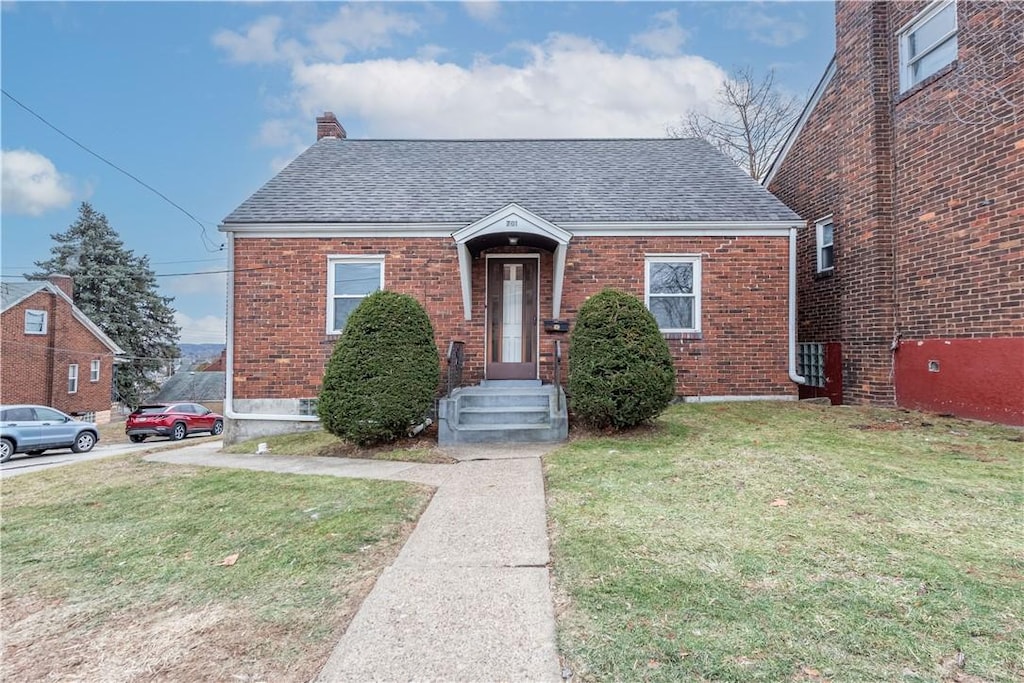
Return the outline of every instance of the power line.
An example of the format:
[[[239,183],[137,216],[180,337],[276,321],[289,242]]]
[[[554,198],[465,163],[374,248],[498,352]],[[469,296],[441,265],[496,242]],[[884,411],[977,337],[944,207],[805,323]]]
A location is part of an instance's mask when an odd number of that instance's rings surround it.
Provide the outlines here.
[[[63,131],[9,93],[4,89],[0,88],[2,93],[20,107],[50,128],[83,150],[136,182],[152,192],[177,209],[198,225],[201,230],[201,238],[207,251],[214,252],[223,250],[224,245],[217,245],[208,236],[205,225],[191,213],[158,190],[131,173],[115,164]]]
[[[165,261],[158,262],[154,261],[150,262],[150,265],[162,265],[188,263],[198,263],[219,261],[223,261],[223,257],[219,258],[201,259],[192,259]],[[17,265],[15,266],[3,266],[2,270],[8,271],[15,270],[27,270],[37,267],[35,266],[27,266]]]

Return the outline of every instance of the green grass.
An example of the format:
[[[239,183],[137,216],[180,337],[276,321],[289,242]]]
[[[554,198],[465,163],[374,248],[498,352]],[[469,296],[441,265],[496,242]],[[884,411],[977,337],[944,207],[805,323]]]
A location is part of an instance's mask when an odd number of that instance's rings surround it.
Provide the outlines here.
[[[854,680],[858,681],[1019,680],[1024,672],[1024,548],[1021,528],[1024,505],[1024,451],[1019,430],[898,411],[762,403],[673,406],[654,427],[619,438],[583,438],[545,458],[557,593],[562,604],[559,625],[560,647],[582,680]]]
[[[130,455],[49,470],[3,481],[2,519],[3,627],[6,644],[21,643],[13,652],[43,647],[59,678],[82,678],[79,668],[61,668],[60,657],[84,640],[110,640],[139,614],[160,611],[232,614],[239,621],[230,628],[254,634],[235,646],[237,661],[227,661],[224,679],[243,672],[258,651],[257,672],[281,681],[298,668],[321,665],[344,624],[337,621],[347,601],[361,599],[365,586],[397,550],[431,496],[428,488],[411,484],[185,467],[148,463]],[[4,665],[7,674],[25,680],[43,677],[39,662],[11,660],[10,649]],[[172,679],[211,675],[213,662],[198,662],[193,669],[167,673]],[[33,634],[45,620],[61,626]],[[221,566],[224,557],[238,554],[234,566]]]
[[[318,429],[296,433],[258,438],[227,446],[222,451],[228,453],[255,453],[259,443],[267,443],[270,454],[281,455],[302,455],[359,458],[424,463],[455,463],[454,459],[441,452],[432,441],[427,439],[413,438],[390,444],[374,447],[361,447],[344,441],[326,431]]]

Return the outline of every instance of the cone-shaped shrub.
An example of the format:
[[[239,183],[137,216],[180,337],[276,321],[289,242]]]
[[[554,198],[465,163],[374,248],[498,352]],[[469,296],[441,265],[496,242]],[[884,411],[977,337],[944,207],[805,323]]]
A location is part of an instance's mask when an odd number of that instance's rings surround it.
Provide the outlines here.
[[[363,445],[392,441],[406,435],[411,425],[420,424],[431,410],[439,384],[440,374],[439,357],[429,317],[419,302],[410,296],[387,291],[378,291],[366,297],[352,313],[326,367],[318,404],[318,414],[325,429],[338,437]]]
[[[675,372],[669,350],[653,316],[636,297],[616,290],[607,289],[586,300],[580,309],[570,340],[570,367],[569,378],[570,406],[576,418],[593,427],[622,429],[632,427],[654,418],[668,406],[674,395]]]

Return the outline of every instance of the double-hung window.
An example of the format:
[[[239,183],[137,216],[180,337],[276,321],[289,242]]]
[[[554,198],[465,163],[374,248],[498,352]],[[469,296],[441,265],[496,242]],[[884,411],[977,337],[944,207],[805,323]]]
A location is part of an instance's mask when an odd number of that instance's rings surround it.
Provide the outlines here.
[[[24,334],[39,335],[47,334],[47,312],[40,310],[25,310],[24,330]]]
[[[384,256],[361,256],[357,257],[341,256],[329,256],[328,264],[327,334],[340,334],[343,330],[350,314],[366,296],[384,287]]]
[[[701,263],[699,255],[658,255],[645,258],[645,303],[655,318],[661,332],[699,332],[701,328],[700,320],[701,298]]]
[[[68,367],[68,394],[73,394],[77,393],[78,387],[78,372],[79,368],[78,364],[70,364]]]
[[[955,0],[937,0],[929,5],[899,31],[900,71],[901,93],[908,90],[952,62],[957,58],[957,5]]]
[[[834,225],[831,217],[827,217],[816,221],[816,253],[817,273],[831,272],[834,268]]]
[[[90,382],[98,382],[100,378],[101,361],[97,359],[91,360],[90,371]]]

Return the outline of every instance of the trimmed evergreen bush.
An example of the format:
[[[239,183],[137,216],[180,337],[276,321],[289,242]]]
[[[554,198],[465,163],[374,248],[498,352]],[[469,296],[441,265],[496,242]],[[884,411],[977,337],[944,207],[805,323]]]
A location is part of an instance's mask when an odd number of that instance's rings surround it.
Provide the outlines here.
[[[363,446],[396,440],[406,435],[411,426],[422,423],[431,410],[439,386],[440,372],[439,356],[430,320],[423,306],[413,297],[388,291],[378,291],[366,297],[352,313],[326,367],[318,404],[318,413],[323,426],[330,433]]]
[[[580,309],[570,340],[569,392],[571,410],[580,421],[593,427],[623,429],[635,426],[656,417],[668,406],[674,395],[676,375],[668,346],[654,318],[637,297],[612,289],[607,289],[586,300]]]

